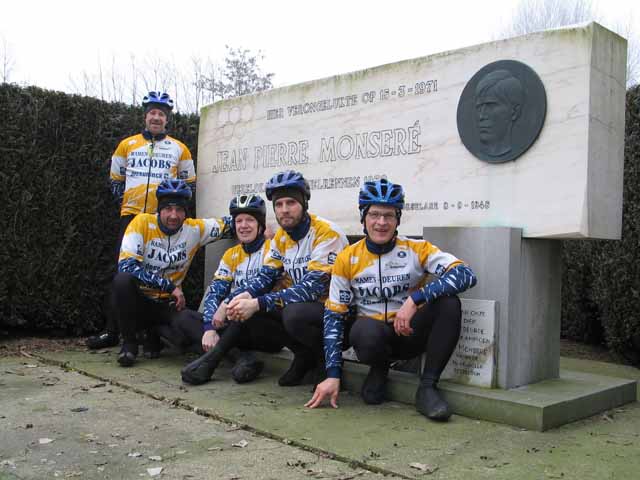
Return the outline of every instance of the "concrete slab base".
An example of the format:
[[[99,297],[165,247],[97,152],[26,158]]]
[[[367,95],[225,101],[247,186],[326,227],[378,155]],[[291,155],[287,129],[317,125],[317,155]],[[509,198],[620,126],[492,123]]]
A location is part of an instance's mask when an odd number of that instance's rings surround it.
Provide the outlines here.
[[[454,413],[468,417],[516,426],[530,430],[543,431],[569,423],[636,400],[637,381],[632,380],[561,369],[559,378],[544,381],[512,389],[487,389],[455,384],[450,382],[442,381],[439,385],[441,392],[450,405]],[[413,405],[415,392],[418,385],[418,377],[414,374],[391,370],[388,391],[391,400]],[[352,362],[345,362],[343,374],[343,384],[346,389],[353,392],[359,392],[368,370],[368,366]],[[284,351],[278,354],[258,354],[265,361],[267,370],[281,372],[287,369],[292,357],[290,352]]]

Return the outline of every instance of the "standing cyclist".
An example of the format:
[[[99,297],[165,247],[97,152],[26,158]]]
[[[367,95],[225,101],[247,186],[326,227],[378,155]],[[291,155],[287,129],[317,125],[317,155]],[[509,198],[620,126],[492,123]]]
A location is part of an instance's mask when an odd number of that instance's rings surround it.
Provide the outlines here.
[[[325,397],[335,409],[339,392],[342,363],[343,336],[346,336],[361,362],[371,366],[360,392],[366,404],[379,404],[385,400],[388,369],[392,359],[410,359],[426,351],[426,359],[415,401],[417,410],[429,418],[436,420],[447,420],[451,414],[449,407],[436,388],[440,376],[454,350],[459,338],[461,326],[461,303],[456,295],[476,285],[476,276],[461,260],[424,240],[416,240],[396,235],[404,203],[404,193],[401,186],[383,179],[364,183],[359,195],[360,220],[364,225],[365,238],[343,250],[338,256],[333,269],[329,296],[324,313],[324,343],[327,379],[318,385],[311,400],[305,405],[312,408],[319,406]],[[346,319],[350,303],[355,304],[357,311],[355,322]],[[428,273],[437,277],[428,283]]]
[[[141,133],[128,137],[121,141],[112,157],[110,177],[112,192],[121,206],[118,240],[118,252],[125,231],[134,216],[140,213],[157,213],[157,203],[155,192],[159,184],[166,179],[183,179],[194,194],[195,190],[196,176],[190,151],[183,143],[167,135],[166,128],[173,106],[173,101],[167,93],[150,91],[143,99],[145,128]],[[106,333],[87,338],[87,346],[92,349],[109,347],[117,345],[119,340],[118,327],[108,311]]]

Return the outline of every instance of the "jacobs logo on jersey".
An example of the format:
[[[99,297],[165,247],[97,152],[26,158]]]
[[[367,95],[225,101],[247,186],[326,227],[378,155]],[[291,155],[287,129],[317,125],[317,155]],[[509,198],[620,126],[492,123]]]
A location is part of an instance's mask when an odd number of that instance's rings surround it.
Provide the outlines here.
[[[387,299],[404,292],[408,292],[410,288],[409,283],[401,285],[394,285],[380,288],[380,286],[371,286],[367,287],[361,286],[356,287],[358,294],[361,298],[370,298],[374,297],[380,299],[378,298],[383,298]]]
[[[329,265],[333,265],[334,264],[337,257],[337,254],[334,252],[330,252],[328,256],[328,260],[327,261]]]
[[[153,158],[149,159],[148,157],[144,158],[137,158],[133,157],[128,159],[127,164],[127,168],[147,168],[151,165],[151,168],[164,169],[168,169],[172,167],[172,163],[166,160]]]
[[[187,258],[187,254],[186,250],[183,250],[169,254],[165,251],[160,251],[155,248],[152,248],[150,253],[147,256],[148,259],[160,261],[164,263],[173,263],[185,260]]]

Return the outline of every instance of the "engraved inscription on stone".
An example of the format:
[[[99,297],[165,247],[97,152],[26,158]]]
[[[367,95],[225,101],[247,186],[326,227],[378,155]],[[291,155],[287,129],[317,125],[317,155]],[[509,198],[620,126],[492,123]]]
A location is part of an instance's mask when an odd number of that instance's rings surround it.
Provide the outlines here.
[[[224,216],[231,195],[264,192],[264,182],[279,170],[292,169],[302,172],[312,188],[311,211],[341,225],[349,235],[362,233],[357,207],[358,190],[365,181],[384,176],[405,187],[406,197],[400,232],[418,236],[426,226],[518,226],[526,238],[620,238],[624,136],[625,41],[595,24],[541,33],[400,62],[217,102],[202,109],[198,151],[198,217]],[[609,52],[595,56],[594,51]]]
[[[460,338],[452,356],[440,378],[457,383],[490,388],[495,386],[495,371],[496,361],[495,357],[496,345],[496,302],[487,300],[461,299],[462,307],[462,321]]]
[[[510,60],[501,60],[487,65],[478,71],[465,86],[459,101],[457,113],[457,122],[459,134],[466,148],[479,159],[491,163],[501,163],[517,159],[533,144],[540,134],[546,113],[546,95],[544,87],[538,75],[528,66],[521,62]]]

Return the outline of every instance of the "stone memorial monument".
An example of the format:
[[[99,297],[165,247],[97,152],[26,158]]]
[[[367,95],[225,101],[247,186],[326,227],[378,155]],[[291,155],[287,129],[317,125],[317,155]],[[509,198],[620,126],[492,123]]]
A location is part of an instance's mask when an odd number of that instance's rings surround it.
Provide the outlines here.
[[[214,103],[202,109],[198,151],[198,216],[225,215],[229,198],[236,193],[264,193],[264,183],[275,171],[298,169],[310,180],[313,212],[339,223],[349,235],[362,235],[357,208],[358,189],[364,181],[384,177],[404,185],[407,197],[400,230],[404,235],[418,235],[466,260],[478,275],[479,285],[463,295],[467,311],[485,311],[484,318],[464,317],[468,327],[484,333],[463,331],[457,354],[447,369],[451,379],[466,385],[449,384],[448,396],[456,412],[542,430],[635,399],[635,387],[625,383],[565,376],[559,369],[560,297],[560,238],[619,239],[621,230],[626,41],[594,22],[495,42],[381,66]],[[572,384],[570,397],[535,397],[551,382],[559,392]],[[224,245],[213,245],[207,251],[207,273],[209,277]],[[524,406],[518,415],[490,404],[503,401]],[[482,345],[492,337],[491,355]],[[476,389],[479,376],[487,388]]]

